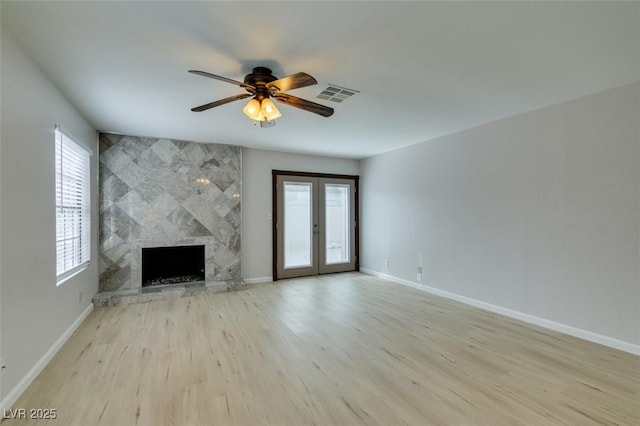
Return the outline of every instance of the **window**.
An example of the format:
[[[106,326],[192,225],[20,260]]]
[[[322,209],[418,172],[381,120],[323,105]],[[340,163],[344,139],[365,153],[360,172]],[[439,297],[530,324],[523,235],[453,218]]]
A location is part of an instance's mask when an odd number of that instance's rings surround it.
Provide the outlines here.
[[[87,266],[90,258],[90,154],[56,127],[55,136],[56,232],[56,273],[58,285]]]

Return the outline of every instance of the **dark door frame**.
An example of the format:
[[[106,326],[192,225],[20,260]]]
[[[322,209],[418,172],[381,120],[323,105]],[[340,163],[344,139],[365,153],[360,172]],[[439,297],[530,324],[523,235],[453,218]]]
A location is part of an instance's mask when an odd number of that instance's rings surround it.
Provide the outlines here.
[[[359,272],[359,180],[359,175],[349,175],[318,173],[293,171],[277,170],[273,169],[272,172],[272,269],[273,281],[278,281],[277,270],[277,255],[278,251],[277,240],[277,177],[281,175],[289,176],[308,177],[318,178],[349,179],[354,180],[355,190],[355,240],[354,244],[355,256],[355,270]]]

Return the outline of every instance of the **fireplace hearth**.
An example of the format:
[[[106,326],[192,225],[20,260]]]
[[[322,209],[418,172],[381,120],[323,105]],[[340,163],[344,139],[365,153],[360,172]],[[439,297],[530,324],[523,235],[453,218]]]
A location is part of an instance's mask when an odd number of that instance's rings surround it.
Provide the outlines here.
[[[142,248],[142,287],[178,284],[205,280],[205,245],[191,245],[189,246],[175,246]]]

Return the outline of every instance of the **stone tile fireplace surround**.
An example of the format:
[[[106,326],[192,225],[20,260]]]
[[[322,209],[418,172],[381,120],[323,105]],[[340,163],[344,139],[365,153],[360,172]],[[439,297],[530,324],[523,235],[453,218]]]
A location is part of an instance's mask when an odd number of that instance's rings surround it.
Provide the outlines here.
[[[205,245],[205,288],[220,290],[224,287],[235,287],[240,283],[241,197],[241,147],[234,146],[100,133],[99,138],[99,183],[100,217],[99,263],[100,277],[98,300],[104,300],[117,293],[128,295],[142,294],[141,269],[141,248],[194,245]],[[148,294],[162,292],[163,289],[155,289]],[[175,293],[175,288],[167,291]]]

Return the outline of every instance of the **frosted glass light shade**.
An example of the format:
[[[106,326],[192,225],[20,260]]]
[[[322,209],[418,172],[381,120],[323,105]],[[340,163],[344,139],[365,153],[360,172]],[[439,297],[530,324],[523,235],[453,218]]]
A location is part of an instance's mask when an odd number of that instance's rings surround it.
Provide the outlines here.
[[[262,114],[267,120],[271,121],[277,118],[281,117],[281,114],[269,97],[262,100],[261,106],[261,110]]]
[[[243,109],[243,113],[253,120],[261,121],[263,118],[261,110],[260,102],[256,99],[251,99],[246,105]]]

